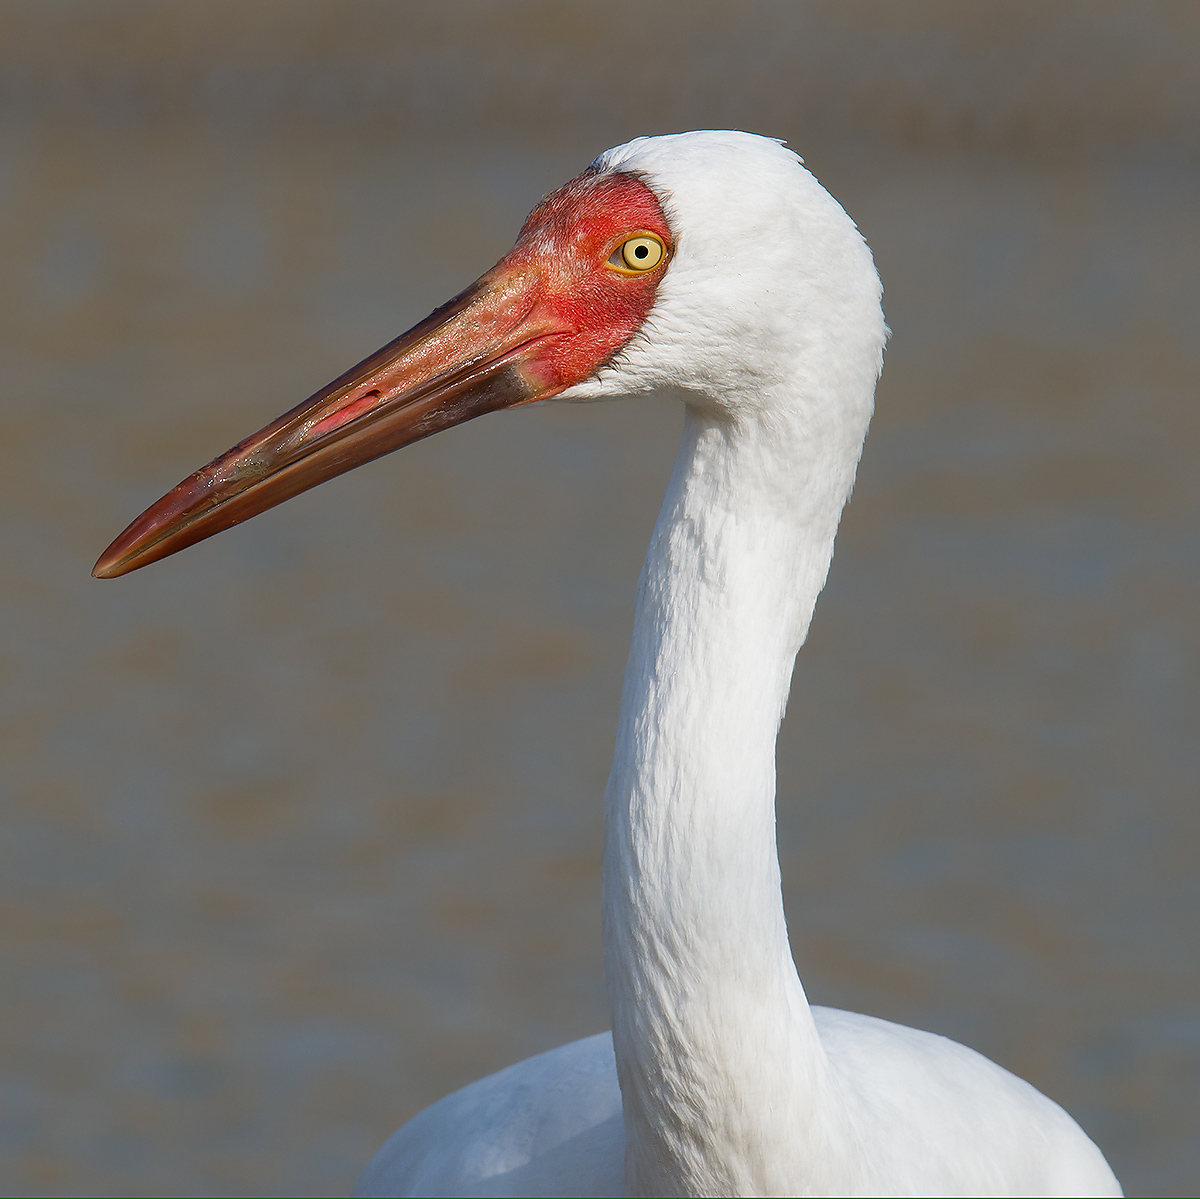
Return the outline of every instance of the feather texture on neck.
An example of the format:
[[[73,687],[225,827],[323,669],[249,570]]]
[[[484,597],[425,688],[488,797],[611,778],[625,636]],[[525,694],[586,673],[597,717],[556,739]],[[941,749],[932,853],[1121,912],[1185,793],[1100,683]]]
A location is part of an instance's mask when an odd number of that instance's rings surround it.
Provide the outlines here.
[[[789,428],[797,440],[788,470],[775,469],[784,430],[776,424],[765,447],[761,431],[689,409],[682,444],[642,573],[613,767],[607,791],[604,884],[606,967],[626,1120],[628,1185],[632,1194],[783,1193],[806,1173],[805,1160],[830,1162],[816,1144],[847,1140],[840,1100],[792,961],[782,903],[775,837],[775,740],[789,690],[792,666],[829,567],[838,517],[853,477],[857,451],[837,472],[827,460],[831,447]]]

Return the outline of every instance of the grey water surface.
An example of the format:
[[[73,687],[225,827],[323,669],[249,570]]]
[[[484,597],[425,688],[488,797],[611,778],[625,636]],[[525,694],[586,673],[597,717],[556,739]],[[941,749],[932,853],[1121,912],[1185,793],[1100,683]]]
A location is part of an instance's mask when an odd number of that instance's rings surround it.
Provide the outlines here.
[[[390,1129],[450,1089],[514,1060],[606,1026],[599,925],[600,810],[640,561],[675,450],[682,414],[671,400],[531,408],[482,419],[341,478],[186,553],[115,583],[90,579],[91,562],[128,520],[178,480],[425,315],[504,253],[530,206],[608,146],[640,133],[725,124],[786,137],[857,221],[877,255],[892,334],[872,430],[779,742],[779,838],[792,943],[810,999],[937,1030],[981,1050],[1063,1103],[1101,1145],[1130,1193],[1189,1194],[1200,1185],[1200,267],[1199,10],[1188,4],[4,4],[0,16],[0,1189],[6,1194],[343,1194]]]

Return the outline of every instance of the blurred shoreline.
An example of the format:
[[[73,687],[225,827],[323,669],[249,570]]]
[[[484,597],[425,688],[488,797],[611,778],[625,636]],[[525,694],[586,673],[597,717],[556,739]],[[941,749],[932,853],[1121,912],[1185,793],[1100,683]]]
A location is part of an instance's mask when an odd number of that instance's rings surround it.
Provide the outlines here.
[[[810,149],[858,143],[912,153],[1009,155],[1047,164],[1117,154],[1182,156],[1195,164],[1200,148],[1195,96],[1200,92],[1200,11],[1186,0],[1144,3],[933,0],[897,5],[870,0],[812,3],[641,3],[613,0],[603,4],[462,0],[434,5],[373,0],[314,2],[213,0],[204,4],[11,0],[0,9],[0,120],[71,122],[111,129],[192,123],[247,135],[288,127],[436,143],[448,137],[512,142],[583,139],[626,126],[635,133],[768,122]]]

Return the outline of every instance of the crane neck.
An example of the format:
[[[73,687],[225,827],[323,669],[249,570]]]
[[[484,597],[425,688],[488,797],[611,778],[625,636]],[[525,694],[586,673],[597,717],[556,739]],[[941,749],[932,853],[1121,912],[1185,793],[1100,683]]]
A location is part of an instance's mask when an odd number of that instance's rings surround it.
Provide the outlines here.
[[[798,420],[738,422],[688,406],[682,443],[640,578],[613,765],[606,793],[606,835],[603,867],[605,963],[626,1129],[626,1179],[631,1195],[788,1193],[820,1163],[831,1165],[830,1144],[843,1110],[789,949],[775,836],[775,742],[790,686],[793,663],[827,574],[840,512],[851,487],[865,427],[820,435]]]

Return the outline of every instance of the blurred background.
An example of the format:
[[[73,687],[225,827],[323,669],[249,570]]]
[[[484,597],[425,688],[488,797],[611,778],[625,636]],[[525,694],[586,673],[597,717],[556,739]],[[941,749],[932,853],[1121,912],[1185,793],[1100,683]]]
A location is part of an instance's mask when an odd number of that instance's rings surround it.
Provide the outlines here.
[[[859,224],[878,258],[892,333],[873,427],[779,743],[779,840],[794,952],[811,998],[945,1033],[987,1053],[1065,1105],[1099,1144],[1131,1194],[1194,1194],[1200,1183],[1200,748],[1200,7],[1190,3],[397,2],[10,3],[0,4],[0,680],[0,1188],[6,1194],[343,1194],[390,1130],[454,1086],[608,1024],[600,970],[599,825],[637,573],[682,426],[673,403],[537,407],[483,419],[358,471],[179,556],[116,583],[89,579],[94,557],[135,514],[193,469],[323,384],[470,282],[508,248],[528,208],[607,147],[639,134],[728,125],[786,138]]]

